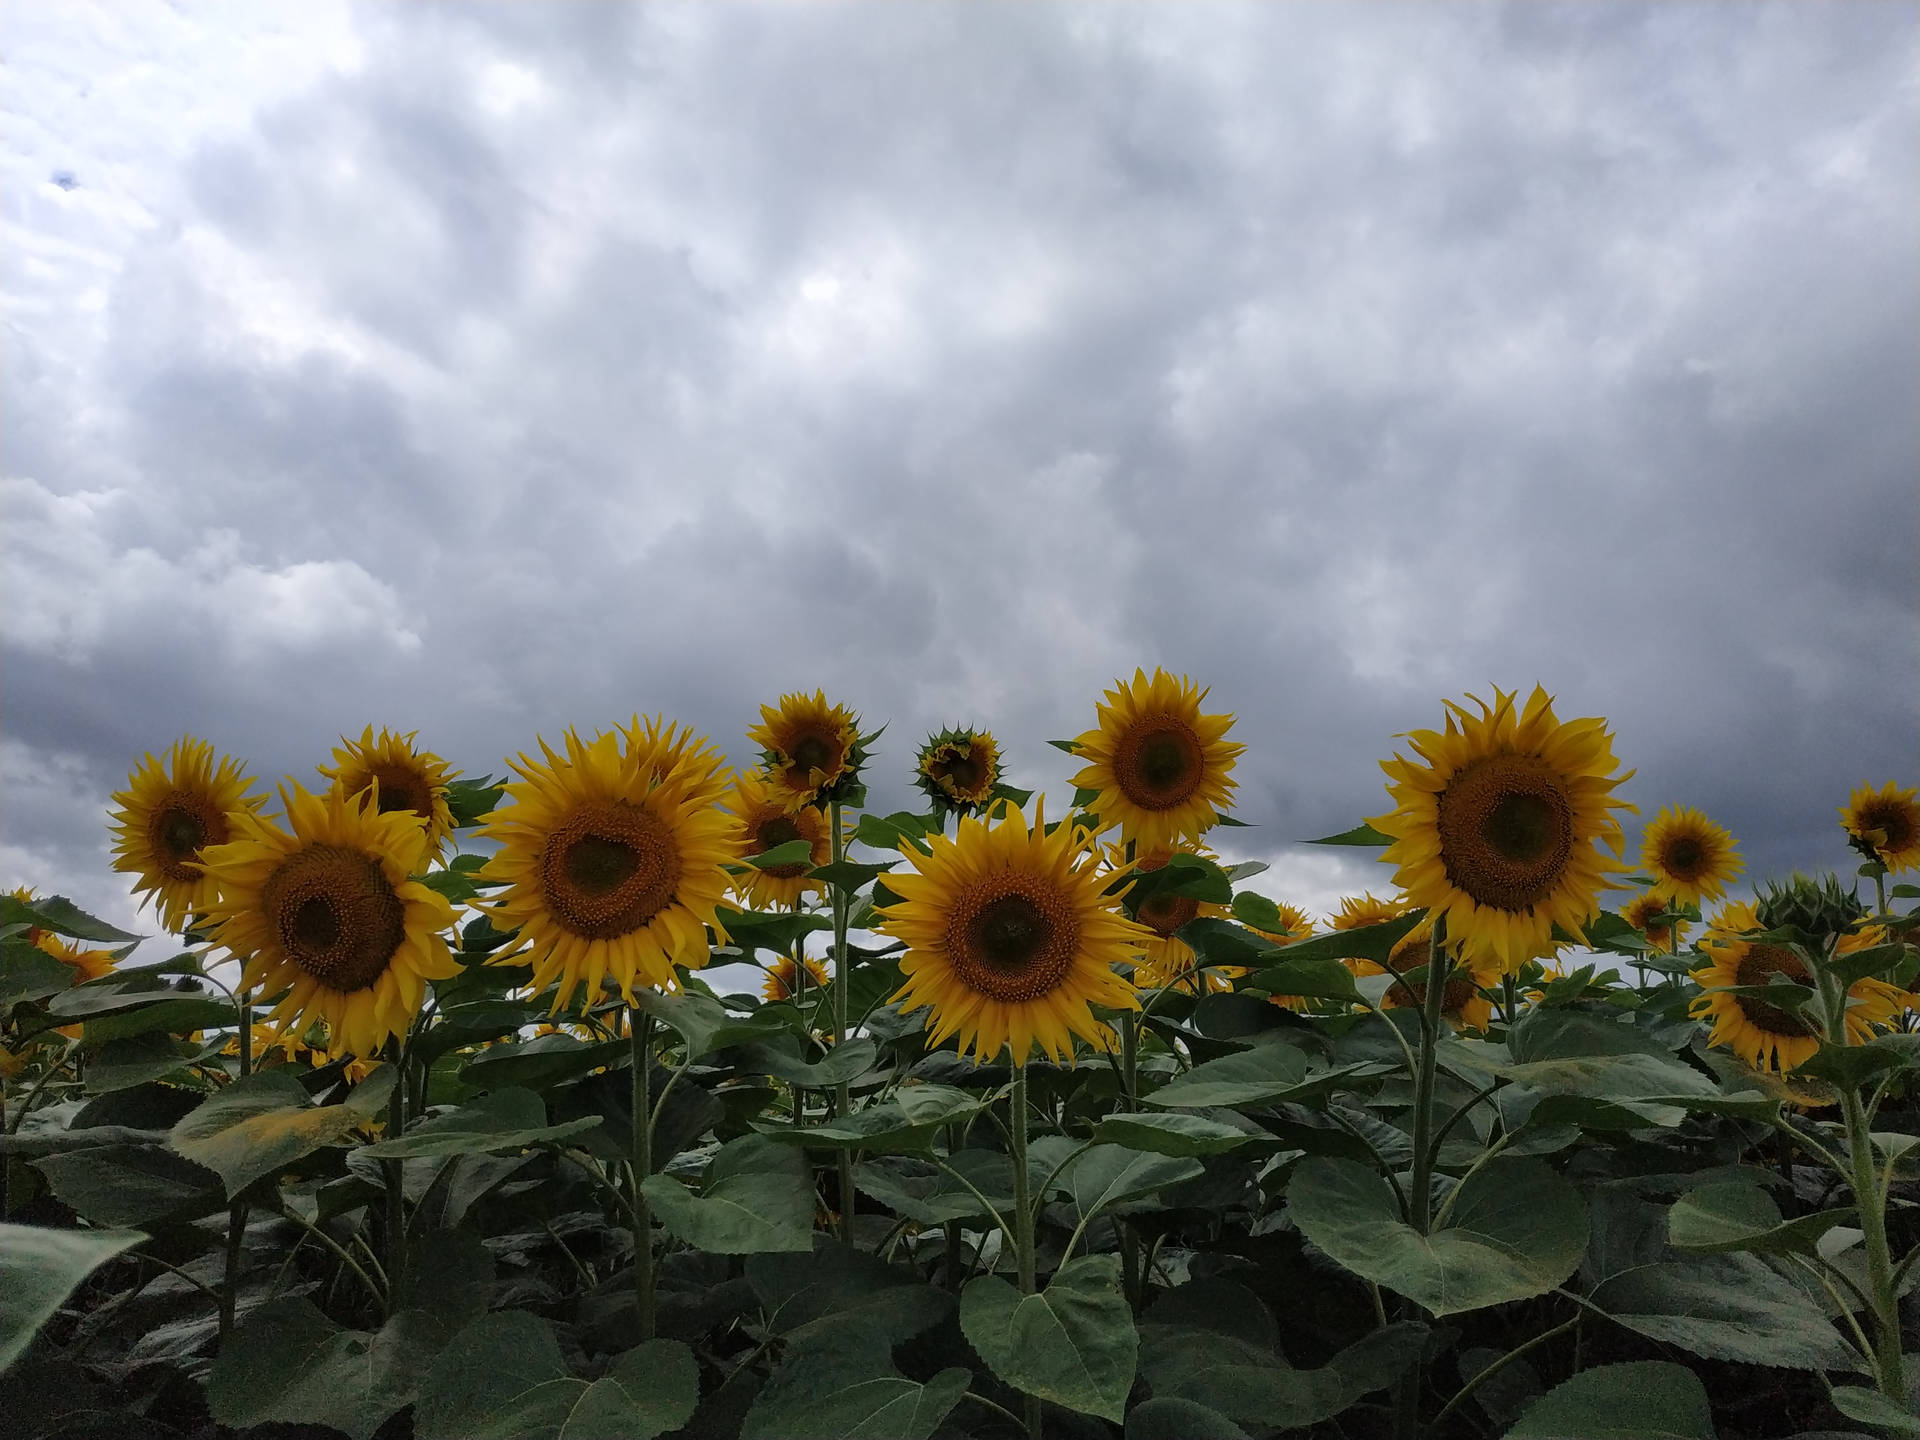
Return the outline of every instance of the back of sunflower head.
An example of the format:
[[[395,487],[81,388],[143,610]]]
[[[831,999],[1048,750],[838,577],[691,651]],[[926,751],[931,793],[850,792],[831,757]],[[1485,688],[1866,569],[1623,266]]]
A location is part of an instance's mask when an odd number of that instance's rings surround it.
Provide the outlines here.
[[[1852,893],[1841,889],[1837,876],[1830,873],[1820,882],[1797,871],[1788,881],[1771,883],[1758,899],[1755,909],[1758,921],[1764,930],[1797,930],[1813,944],[1824,950],[1836,937],[1847,932],[1867,911],[1867,907]]]

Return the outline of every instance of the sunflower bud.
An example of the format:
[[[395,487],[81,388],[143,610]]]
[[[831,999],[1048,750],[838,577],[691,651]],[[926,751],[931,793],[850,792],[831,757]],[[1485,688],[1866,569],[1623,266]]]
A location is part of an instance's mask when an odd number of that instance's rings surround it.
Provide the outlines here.
[[[1824,948],[1833,938],[1846,932],[1866,913],[1866,907],[1852,894],[1841,889],[1836,876],[1828,874],[1822,882],[1796,872],[1788,882],[1770,884],[1756,904],[1756,916],[1765,930],[1797,930]]]
[[[950,813],[965,816],[981,812],[992,799],[1000,779],[1000,759],[997,744],[990,733],[966,728],[945,729],[929,737],[916,758],[915,782],[932,803],[935,813],[943,817]]]

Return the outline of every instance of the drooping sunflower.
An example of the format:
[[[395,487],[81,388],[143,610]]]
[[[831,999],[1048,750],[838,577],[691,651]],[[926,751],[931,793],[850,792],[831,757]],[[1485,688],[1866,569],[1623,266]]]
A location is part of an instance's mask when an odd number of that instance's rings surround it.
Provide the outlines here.
[[[1138,668],[1132,683],[1117,682],[1097,707],[1099,725],[1075,739],[1076,752],[1089,763],[1071,781],[1078,787],[1099,792],[1092,806],[1104,825],[1119,824],[1123,839],[1134,841],[1141,851],[1165,849],[1182,839],[1194,841],[1217,821],[1236,786],[1230,772],[1245,746],[1223,739],[1234,720],[1233,714],[1205,715],[1199,708],[1209,691],[1157,668],[1151,680]]]
[[[931,736],[917,756],[915,783],[932,802],[936,814],[974,814],[986,808],[1000,779],[1000,757],[997,743],[991,733],[962,728],[944,730]]]
[[[1912,788],[1900,789],[1890,780],[1876,790],[1866,782],[1852,790],[1848,804],[1840,809],[1841,822],[1855,848],[1877,860],[1893,873],[1920,869],[1920,792]]]
[[[762,988],[763,999],[770,1003],[780,1002],[793,998],[798,977],[798,967],[791,957],[781,957],[768,970]],[[809,956],[805,962],[809,989],[817,989],[830,983],[831,976],[823,961]]]
[[[1710,1044],[1726,1046],[1754,1069],[1793,1071],[1819,1049],[1821,1034],[1815,1008],[1798,1015],[1757,996],[1729,994],[1724,987],[1765,986],[1776,973],[1807,986],[1814,983],[1809,966],[1787,945],[1752,938],[1762,933],[1751,906],[1736,903],[1723,910],[1700,943],[1712,963],[1690,973],[1704,991],[1688,1007],[1693,1018],[1711,1022]],[[1849,987],[1845,1022],[1850,1044],[1871,1040],[1875,1026],[1889,1026],[1902,1011],[1920,1002],[1918,998],[1874,977],[1862,977]],[[1870,927],[1840,938],[1837,948],[1841,954],[1886,943],[1886,932],[1879,927]]]
[[[870,737],[860,735],[857,716],[844,706],[829,705],[822,690],[809,697],[798,692],[782,696],[778,707],[761,706],[762,723],[748,730],[748,739],[760,746],[770,789],[792,809],[823,804],[840,797],[855,782],[866,757],[865,744]]]
[[[1643,832],[1641,865],[1653,875],[1659,888],[1677,900],[1695,903],[1724,896],[1726,885],[1737,879],[1743,868],[1732,834],[1696,809],[1671,807],[1663,808]]]
[[[1073,1035],[1099,1044],[1091,1003],[1114,1008],[1138,1008],[1134,987],[1113,969],[1146,947],[1152,933],[1126,918],[1104,890],[1106,881],[1089,856],[1087,831],[1064,823],[1048,835],[1041,806],[1031,824],[1016,810],[992,824],[974,816],[960,820],[956,837],[928,836],[932,853],[901,847],[914,869],[889,873],[887,884],[902,900],[883,909],[877,928],[905,942],[901,967],[907,982],[893,998],[908,1006],[931,1005],[930,1044],[951,1036],[983,1062],[1009,1047],[1013,1064],[1024,1065],[1034,1044],[1059,1061],[1071,1060]]]
[[[1491,965],[1476,965],[1462,960],[1456,951],[1449,966],[1441,1000],[1443,1017],[1456,1029],[1485,1030],[1492,1017],[1492,1005],[1482,990],[1499,978],[1500,972]],[[1424,920],[1395,945],[1388,958],[1386,968],[1400,977],[1425,968],[1430,962],[1433,927],[1431,920]],[[1427,987],[1424,979],[1391,984],[1382,1003],[1385,1008],[1420,1007],[1426,1003]]]
[[[1515,694],[1498,691],[1491,707],[1472,695],[1478,716],[1449,701],[1445,733],[1422,729],[1405,735],[1421,761],[1398,757],[1382,762],[1397,809],[1367,822],[1393,839],[1380,858],[1397,866],[1395,877],[1412,907],[1424,907],[1446,920],[1446,934],[1471,964],[1494,963],[1508,974],[1549,945],[1553,924],[1576,936],[1598,908],[1598,893],[1623,866],[1602,856],[1595,842],[1603,840],[1618,857],[1624,840],[1612,810],[1635,808],[1610,793],[1633,773],[1615,776],[1611,736],[1598,717],[1558,722],[1549,695],[1537,685],[1523,712],[1515,707]]]
[[[377,784],[378,808],[383,813],[406,811],[415,815],[427,830],[429,860],[437,858],[455,826],[448,800],[448,786],[457,775],[439,755],[414,748],[415,731],[401,735],[382,728],[377,739],[370,724],[357,742],[345,738],[333,751],[333,765],[317,767],[319,772],[350,798]]]
[[[215,766],[213,745],[186,735],[171,747],[164,763],[148,753],[129,778],[128,789],[114,794],[115,855],[113,869],[138,875],[134,893],[153,900],[165,929],[180,932],[195,913],[207,911],[218,894],[217,885],[202,870],[203,851],[233,837],[236,815],[256,813],[262,798],[249,794],[252,782],[238,762],[223,756]]]
[[[735,818],[717,807],[728,778],[709,743],[672,724],[636,720],[587,744],[568,729],[562,756],[541,741],[544,763],[523,754],[512,766],[524,778],[503,788],[513,803],[492,811],[479,833],[501,843],[480,874],[507,886],[491,902],[478,905],[500,929],[519,929],[520,943],[492,957],[497,964],[530,947],[535,991],[559,983],[552,1009],[557,1014],[584,983],[589,1003],[598,998],[603,980],[611,979],[631,1004],[634,986],[677,989],[676,965],[700,969],[710,957],[709,929],[725,938],[714,909],[727,893]]]
[[[770,788],[764,775],[744,771],[736,777],[728,806],[733,818],[730,835],[730,859],[736,863],[800,839],[810,843],[809,859],[805,862],[762,869],[747,867],[745,873],[732,877],[732,888],[748,905],[757,908],[775,905],[796,906],[808,890],[820,891],[822,882],[805,878],[810,868],[828,863],[830,856],[829,824],[826,815],[814,806],[792,811]]]
[[[288,830],[247,811],[233,815],[234,839],[203,852],[207,876],[218,885],[218,898],[209,908],[217,941],[243,962],[242,987],[281,998],[262,1023],[302,1033],[315,1020],[324,1021],[335,1051],[371,1060],[389,1037],[405,1035],[424,998],[426,981],[453,977],[461,968],[449,952],[444,933],[454,924],[453,906],[441,895],[409,877],[426,866],[426,832],[409,812],[378,813],[367,794],[352,800],[337,791],[317,796],[292,783],[279,790]]]
[[[1679,903],[1657,890],[1649,890],[1636,897],[1621,910],[1622,918],[1643,935],[1655,951],[1665,950],[1677,954],[1677,944],[1685,939],[1685,921],[1658,923],[1653,917],[1673,912]]]

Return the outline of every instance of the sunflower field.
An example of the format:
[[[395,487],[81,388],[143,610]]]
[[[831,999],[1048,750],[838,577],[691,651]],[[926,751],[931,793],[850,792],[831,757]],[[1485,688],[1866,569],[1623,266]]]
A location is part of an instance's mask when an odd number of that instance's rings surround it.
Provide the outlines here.
[[[1920,1437],[1920,886],[1920,798],[1892,783],[1855,790],[1833,835],[1837,875],[1769,881],[1741,902],[1738,840],[1698,810],[1663,807],[1625,855],[1621,766],[1603,719],[1560,719],[1544,690],[1468,698],[1384,749],[1385,796],[1356,797],[1353,830],[1315,842],[1374,852],[1381,884],[1316,917],[1220,856],[1243,745],[1191,680],[1159,671],[1116,682],[1065,751],[1066,808],[1011,785],[989,732],[960,726],[927,737],[912,765],[925,808],[878,815],[865,802],[881,736],[824,694],[783,696],[746,732],[757,762],[735,772],[710,740],[662,717],[541,741],[501,779],[463,776],[408,736],[370,727],[268,798],[237,761],[190,737],[140,762],[113,803],[115,863],[176,943],[137,939],[52,896],[1,897],[0,1429],[12,1440],[197,1437],[507,1440],[1354,1437]]]

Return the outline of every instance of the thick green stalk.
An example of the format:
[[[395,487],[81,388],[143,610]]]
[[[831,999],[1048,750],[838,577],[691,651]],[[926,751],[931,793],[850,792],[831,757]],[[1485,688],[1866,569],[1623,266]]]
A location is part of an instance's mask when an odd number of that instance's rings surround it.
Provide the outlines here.
[[[831,889],[834,971],[833,988],[834,1010],[832,1039],[835,1050],[844,1042],[848,1028],[848,960],[846,939],[848,924],[847,894],[836,880]],[[838,1188],[841,1239],[848,1245],[852,1245],[855,1198],[852,1151],[841,1147],[837,1152]],[[842,828],[840,802],[834,799],[829,806],[831,860],[837,866],[845,857],[845,843]],[[842,1079],[835,1088],[835,1116],[844,1120],[851,1112],[850,1080]]]
[[[219,1298],[219,1337],[223,1344],[233,1327],[248,1211],[246,1201],[235,1201],[230,1207],[225,1262],[225,1282]],[[252,1069],[250,1005],[242,998],[236,997],[240,1078],[246,1078]]]
[[[1123,1091],[1130,1105],[1137,1097],[1138,1043],[1138,1028],[1140,1021],[1140,1011],[1124,1011],[1121,1017],[1121,1062]]]
[[[651,1016],[635,1007],[629,1006],[632,1112],[633,1110],[632,1221],[634,1279],[638,1319],[638,1342],[643,1343],[656,1337],[656,1304],[650,1206],[641,1187],[652,1171],[652,1111],[650,1077],[651,1055]]]
[[[1016,1252],[1019,1288],[1023,1297],[1036,1294],[1033,1208],[1031,1202],[1028,1159],[1028,1088],[1024,1060],[1022,1056],[1014,1066],[1010,1106],[1010,1145],[1013,1173]],[[1024,1395],[1024,1416],[1029,1440],[1041,1440],[1041,1406],[1038,1396]]]
[[[381,1163],[386,1187],[386,1270],[389,1278],[388,1314],[404,1306],[407,1283],[406,1242],[406,1224],[404,1200],[404,1160],[386,1160]],[[406,1048],[397,1040],[388,1043],[388,1061],[396,1070],[395,1084],[390,1096],[386,1138],[398,1140],[404,1132],[407,1115],[407,1073],[409,1056]]]
[[[1436,1148],[1433,1137],[1433,1101],[1438,1048],[1445,1024],[1444,1003],[1449,958],[1445,948],[1445,916],[1434,917],[1414,1078],[1412,1149],[1413,1158],[1408,1197],[1408,1223],[1421,1235],[1428,1234],[1432,1220],[1431,1183]],[[1419,1405],[1424,1383],[1424,1364],[1416,1364],[1404,1375],[1399,1388],[1395,1431],[1400,1440],[1412,1440],[1420,1434]]]

